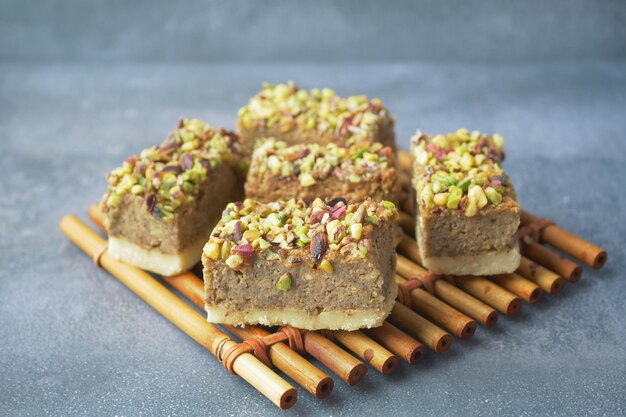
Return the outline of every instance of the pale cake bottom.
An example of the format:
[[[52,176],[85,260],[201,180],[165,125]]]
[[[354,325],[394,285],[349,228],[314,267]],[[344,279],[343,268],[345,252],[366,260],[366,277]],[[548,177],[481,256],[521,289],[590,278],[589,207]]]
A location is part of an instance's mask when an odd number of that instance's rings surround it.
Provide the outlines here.
[[[419,245],[420,249],[420,254],[423,266],[431,272],[436,274],[457,275],[491,275],[508,273],[512,273],[516,271],[520,265],[521,257],[519,250],[519,246],[516,241],[514,246],[505,250],[484,252],[480,254],[474,255],[444,256],[426,256],[422,250],[422,245]]]
[[[202,254],[203,247],[206,241],[205,237],[190,245],[180,253],[176,254],[168,254],[156,249],[145,249],[135,244],[124,238],[110,236],[108,242],[108,253],[116,259],[125,263],[136,266],[145,270],[165,276],[170,276],[178,274],[191,269],[195,264],[199,262]]]
[[[276,310],[268,309],[258,309],[246,311],[228,311],[222,307],[205,305],[208,322],[238,325],[244,324],[259,324],[269,326],[289,325],[297,328],[309,330],[327,329],[332,330],[346,330],[350,331],[365,328],[380,327],[394,306],[397,293],[397,284],[392,279],[387,292],[383,311],[377,311],[362,309],[354,309],[331,311],[325,311],[312,316],[301,309],[293,308]]]

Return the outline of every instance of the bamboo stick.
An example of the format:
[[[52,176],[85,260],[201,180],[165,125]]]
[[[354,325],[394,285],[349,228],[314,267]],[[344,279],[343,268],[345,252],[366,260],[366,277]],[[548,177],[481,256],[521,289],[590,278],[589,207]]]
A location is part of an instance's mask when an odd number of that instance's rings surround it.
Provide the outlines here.
[[[452,342],[452,337],[446,332],[430,322],[407,307],[397,301],[388,319],[389,321],[413,335],[419,340],[436,352],[442,353],[448,350]]]
[[[523,299],[525,301],[532,304],[536,303],[540,298],[543,290],[537,285],[531,281],[515,273],[509,274],[500,274],[489,277],[489,279]]]
[[[423,344],[422,344],[388,322],[384,322],[382,326],[364,330],[365,333],[386,347],[409,364],[415,364],[422,359],[426,352]]]
[[[360,382],[367,372],[367,366],[339,347],[334,343],[315,331],[303,332],[303,338],[305,351],[325,365],[341,378],[347,384],[352,386]]]
[[[561,290],[564,284],[564,279],[555,273],[523,256],[522,255],[520,266],[516,272],[518,274],[537,284],[545,291],[550,294],[558,294]]]
[[[482,277],[474,276],[464,276],[462,277],[455,277],[456,284],[462,289],[495,308],[504,314],[511,317],[516,315],[519,311],[521,307],[521,299],[509,291],[490,281]]]
[[[411,215],[408,214],[403,211],[399,211],[399,218],[398,222],[404,232],[410,236],[414,236],[415,232],[415,225],[414,220]]]
[[[378,371],[386,375],[393,373],[398,365],[398,358],[391,352],[372,340],[361,331],[346,331],[338,330],[333,332],[334,338],[355,354],[363,359]]]
[[[407,192],[406,197],[402,200],[401,201],[400,207],[402,212],[412,217],[413,219],[414,208],[414,204],[416,204],[416,202],[412,201],[413,199],[410,190],[408,191]]]
[[[607,254],[605,250],[585,240],[580,237],[561,228],[556,225],[547,225],[541,232],[541,239],[545,242],[551,245],[595,269],[601,268],[605,263],[607,259]],[[526,225],[536,222],[541,219],[537,216],[522,210],[521,215],[521,224]]]
[[[474,335],[477,325],[475,321],[471,319],[464,314],[456,310],[421,288],[414,288],[410,293],[412,303],[411,307],[419,313],[436,322],[458,337],[466,340],[470,338]],[[396,273],[396,281],[399,285],[404,285],[408,280]]]
[[[490,328],[495,326],[499,317],[498,311],[446,281],[441,279],[434,282],[434,286],[437,297],[475,320],[485,327]]]
[[[303,334],[305,347],[305,351],[318,360],[349,385],[354,385],[360,381],[366,373],[367,369],[366,365],[356,359],[339,347],[327,339],[313,332],[308,332]],[[183,287],[181,283],[179,291],[197,305],[204,306],[202,285],[187,286]],[[92,205],[89,209],[89,216],[93,223],[103,230],[102,213],[97,205]]]
[[[411,158],[410,154],[404,150],[398,149],[396,155],[397,159],[402,170],[403,170],[408,173],[411,173],[411,164],[412,166]]]
[[[71,241],[92,257],[100,254],[99,259],[100,265],[117,278],[136,294],[156,310],[209,351],[219,358],[223,350],[236,344],[215,326],[209,323],[191,307],[175,295],[147,273],[135,267],[117,261],[106,252],[106,241],[81,221],[75,215],[67,215],[60,221],[60,229]],[[292,407],[297,402],[297,390],[264,365],[252,354],[243,354],[234,361],[233,368],[234,372],[245,380],[280,408],[285,409]],[[222,347],[218,352],[218,345]]]
[[[548,269],[553,271],[570,282],[574,283],[580,279],[582,272],[582,267],[574,262],[552,251],[539,243],[529,240],[521,239],[521,250],[523,255]]]
[[[487,328],[495,326],[499,315],[495,309],[461,290],[443,279],[434,281],[435,295],[443,301],[477,321]],[[401,255],[397,255],[397,268],[396,269],[399,274],[408,279],[417,274],[425,274],[429,272],[424,268]],[[415,244],[414,240],[411,241]]]
[[[267,350],[272,364],[313,395],[320,399],[325,398],[331,394],[334,384],[332,379],[294,351],[289,348],[285,343],[280,342],[269,346]],[[164,277],[165,281],[199,307],[204,309],[203,284],[201,279],[191,272],[186,272],[172,277]],[[263,337],[271,333],[257,326],[239,327],[227,325],[222,326],[242,340],[254,337]]]
[[[400,242],[397,248],[398,251],[417,264],[421,264],[421,258],[417,244],[416,240],[408,236],[404,236]]]

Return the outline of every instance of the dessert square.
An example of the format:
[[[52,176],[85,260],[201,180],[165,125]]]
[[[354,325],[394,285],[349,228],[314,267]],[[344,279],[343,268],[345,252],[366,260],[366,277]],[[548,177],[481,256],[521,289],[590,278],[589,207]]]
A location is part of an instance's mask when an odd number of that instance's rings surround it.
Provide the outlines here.
[[[183,119],[178,126],[161,145],[143,149],[139,155],[129,157],[122,165],[107,174],[108,190],[100,203],[104,216],[104,224],[109,236],[108,251],[115,258],[155,273],[170,276],[189,269],[200,260],[202,249],[227,203],[243,198],[243,173],[239,165],[240,153],[238,140],[236,135],[223,129],[215,129],[197,119],[191,120]]]
[[[488,136],[476,131],[470,133],[465,128],[451,134],[429,136],[419,131],[411,140],[411,152],[413,160],[413,183],[417,201],[416,220],[416,238],[424,266],[434,273],[457,275],[482,275],[512,273],[518,268],[520,261],[518,242],[515,236],[520,220],[520,211],[514,188],[500,164],[504,158],[502,137],[498,135]]]
[[[262,90],[250,100],[248,104],[239,110],[237,128],[244,153],[250,156],[257,140],[269,137],[284,141],[290,144],[315,143],[322,144],[333,143],[344,146],[363,141],[368,142],[376,141],[395,149],[394,119],[378,99],[369,99],[363,95],[344,98],[336,96],[334,91],[328,88],[307,90],[298,88],[292,81],[285,84],[273,85],[265,83]]]
[[[392,241],[392,228],[397,212],[393,203],[369,200],[356,204],[348,204],[340,198],[328,204],[317,198],[309,205],[302,200],[261,203],[248,199],[241,203],[232,203],[227,206],[204,249],[203,260],[205,288],[205,305],[209,321],[237,325],[257,324],[270,325],[289,325],[306,329],[340,329],[349,330],[380,326],[393,307],[397,289],[394,277],[396,257]]]

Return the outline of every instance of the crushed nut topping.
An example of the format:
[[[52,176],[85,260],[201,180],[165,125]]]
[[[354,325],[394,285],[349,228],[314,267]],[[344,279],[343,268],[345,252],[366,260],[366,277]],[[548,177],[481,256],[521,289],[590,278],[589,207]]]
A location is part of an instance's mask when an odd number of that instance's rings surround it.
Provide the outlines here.
[[[301,131],[305,130],[331,134],[339,138],[352,137],[358,140],[373,140],[380,127],[393,124],[394,120],[378,98],[368,100],[366,96],[351,96],[347,98],[337,97],[332,89],[327,88],[306,90],[299,88],[291,80],[286,84],[263,84],[263,90],[249,100],[249,104],[239,109],[239,119],[244,128],[278,129],[282,134],[297,130]]]
[[[490,204],[497,207],[509,188],[504,172],[500,166],[504,156],[503,150],[504,139],[498,134],[488,136],[477,131],[470,132],[466,129],[459,129],[453,134],[428,136],[419,131],[411,139],[411,152],[416,173],[415,184],[419,204],[422,209],[429,211],[440,211],[444,209],[463,210],[466,216],[471,217],[477,214],[479,210]]]
[[[398,216],[397,210],[392,202],[386,201],[379,202],[369,199],[359,204],[347,204],[344,199],[339,198],[326,203],[320,199],[316,199],[310,204],[302,200],[281,201],[264,204],[247,198],[244,202],[228,204],[204,249],[205,257],[212,260],[222,259],[231,269],[240,269],[258,257],[271,261],[290,258],[308,259],[315,263],[319,268],[331,274],[334,270],[329,255],[337,253],[343,256],[352,255],[365,258],[372,244],[369,240],[372,231],[383,224],[394,221]]]
[[[239,146],[237,135],[221,128],[215,129],[198,119],[182,119],[177,129],[170,133],[167,139],[160,145],[144,149],[138,156],[131,156],[119,167],[107,174],[108,190],[104,200],[107,207],[116,207],[121,204],[123,195],[128,194],[144,197],[146,208],[155,216],[165,220],[172,219],[177,208],[191,202],[200,189],[200,185],[214,168],[223,163],[236,163]]]
[[[340,180],[355,183],[367,182],[373,180],[376,174],[381,172],[394,165],[391,148],[375,142],[355,144],[348,147],[339,146],[333,143],[324,145],[314,144],[302,144],[290,146],[285,142],[270,138],[259,143],[253,155],[253,160],[249,172],[262,174],[268,171],[282,178],[297,178],[303,187],[309,187],[333,175]]]

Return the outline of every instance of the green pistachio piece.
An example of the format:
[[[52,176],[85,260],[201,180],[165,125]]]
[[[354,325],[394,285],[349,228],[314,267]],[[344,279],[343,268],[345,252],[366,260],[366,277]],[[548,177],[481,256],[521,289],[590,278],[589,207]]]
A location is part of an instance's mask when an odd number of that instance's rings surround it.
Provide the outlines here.
[[[106,204],[109,207],[116,207],[120,205],[121,201],[121,197],[116,193],[112,192],[107,199]]]
[[[488,187],[484,190],[489,200],[494,206],[498,206],[502,201],[502,196],[495,188],[491,187]]]
[[[366,218],[368,222],[374,225],[378,225],[379,224],[379,220],[378,216],[374,215],[368,215]]]
[[[281,276],[278,280],[276,284],[276,288],[282,291],[286,292],[290,290],[292,283],[292,279],[291,274],[287,272],[282,275]]]
[[[229,267],[229,268],[234,269],[241,265],[244,261],[242,257],[241,256],[237,254],[233,254],[228,257],[225,262]]]
[[[387,208],[391,208],[391,209],[396,207],[394,203],[390,201],[384,200],[383,199],[382,204]]]
[[[319,268],[330,274],[332,274],[334,270],[332,265],[328,260],[324,259],[320,264]]]
[[[451,186],[449,190],[449,195],[447,201],[447,207],[451,209],[455,209],[458,208],[460,202],[463,196],[463,190],[459,187],[455,186]]]
[[[216,260],[220,258],[220,251],[221,249],[219,244],[215,242],[209,242],[205,245],[204,250],[204,254],[209,258],[213,260]]]

